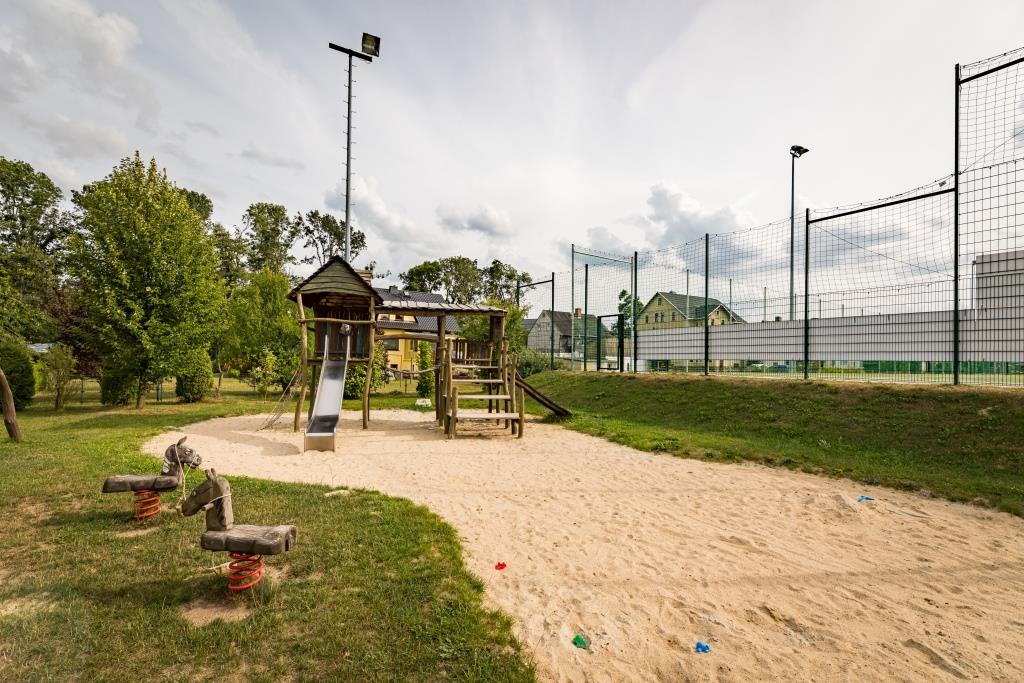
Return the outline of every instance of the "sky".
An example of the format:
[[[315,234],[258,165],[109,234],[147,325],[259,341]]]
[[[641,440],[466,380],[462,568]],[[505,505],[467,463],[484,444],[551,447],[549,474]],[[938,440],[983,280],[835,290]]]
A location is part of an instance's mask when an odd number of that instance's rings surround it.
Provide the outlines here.
[[[28,161],[68,190],[103,177],[134,150],[157,160],[175,182],[212,198],[215,220],[235,227],[252,201],[281,203],[292,213],[319,208],[343,216],[345,58],[327,42],[358,48],[363,31],[382,37],[380,58],[354,69],[353,225],[367,233],[369,249],[355,264],[376,261],[382,284],[397,282],[396,274],[423,260],[455,255],[502,260],[537,276],[569,268],[570,244],[621,254],[768,223],[789,215],[790,144],[811,148],[797,164],[797,205],[824,208],[889,196],[948,174],[952,169],[953,67],[1020,47],[1024,2],[755,2],[344,2],[5,0],[0,5],[0,155]]]

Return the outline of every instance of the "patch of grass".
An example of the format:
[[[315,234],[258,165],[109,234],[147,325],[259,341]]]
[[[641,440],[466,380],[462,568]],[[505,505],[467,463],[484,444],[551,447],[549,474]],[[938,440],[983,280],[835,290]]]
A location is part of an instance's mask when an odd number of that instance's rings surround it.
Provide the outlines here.
[[[529,382],[575,413],[564,426],[647,451],[662,451],[682,456],[718,460],[749,460],[909,490],[924,489],[949,499],[989,505],[1024,517],[1024,394],[1017,390],[939,386],[903,386],[844,383],[794,382],[620,374],[549,372],[531,377]]]
[[[266,563],[280,578],[241,598],[251,610],[249,618],[231,623],[217,620],[199,629],[182,618],[180,608],[194,600],[224,601],[226,580],[208,569],[227,560],[226,554],[200,550],[203,515],[185,519],[166,512],[155,523],[130,521],[130,494],[101,495],[100,486],[107,474],[156,471],[158,461],[139,452],[141,441],[165,430],[213,417],[268,411],[273,402],[262,403],[234,388],[220,400],[191,405],[150,403],[144,410],[108,409],[75,400],[58,414],[41,402],[21,414],[25,443],[0,442],[0,514],[5,521],[5,551],[0,557],[0,679],[7,680],[280,680],[533,680],[533,673],[511,633],[509,618],[481,606],[482,583],[465,570],[455,532],[431,511],[405,500],[361,490],[325,498],[326,487],[231,477],[235,517],[239,523],[298,525],[297,548]],[[153,533],[119,537],[119,533],[153,526]],[[177,494],[164,494],[165,504],[176,503]],[[201,474],[192,473],[189,484],[198,484]]]

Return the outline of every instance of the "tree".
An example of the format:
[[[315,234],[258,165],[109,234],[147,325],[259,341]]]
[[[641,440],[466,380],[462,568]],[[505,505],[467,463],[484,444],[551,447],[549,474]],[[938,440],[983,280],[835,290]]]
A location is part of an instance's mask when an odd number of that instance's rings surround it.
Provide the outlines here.
[[[298,364],[298,351],[300,336],[296,307],[286,299],[290,284],[286,276],[280,273],[265,270],[252,275],[249,281],[234,291],[228,303],[227,328],[223,342],[223,361],[247,374],[262,366],[266,351],[272,353],[275,359],[274,367],[277,373],[273,380],[285,385]]]
[[[440,288],[441,280],[441,267],[440,262],[436,261],[426,261],[410,268],[406,272],[400,273],[398,277],[402,281],[404,288],[411,291],[426,292],[433,292]]]
[[[489,299],[482,302],[488,305],[506,309],[505,326],[505,337],[508,341],[510,352],[519,353],[526,345],[526,333],[522,323],[529,310],[528,306],[517,307],[514,303],[493,299]],[[460,328],[462,336],[471,341],[488,341],[490,333],[490,325],[489,316],[471,316],[462,318],[460,322]]]
[[[35,246],[46,255],[52,255],[57,252],[70,231],[71,222],[59,209],[62,192],[45,173],[35,171],[31,165],[25,162],[0,157],[0,247],[30,244]]]
[[[2,366],[0,366],[0,412],[2,412],[6,430],[10,439],[16,442],[22,442],[23,436],[16,415],[16,410],[12,391]]]
[[[232,291],[244,282],[247,272],[245,268],[245,261],[247,250],[246,242],[239,232],[232,233],[220,223],[215,223],[208,226],[207,233],[209,239],[217,256],[219,273],[227,288],[228,293]]]
[[[525,272],[521,272],[495,258],[489,266],[480,270],[482,295],[486,299],[507,302],[514,301],[517,283],[526,284],[532,282],[531,276]]]
[[[424,371],[433,366],[432,359],[432,353],[430,343],[426,341],[418,341],[418,369],[420,372],[417,383],[416,388],[417,395],[423,398],[431,397],[434,393],[435,379],[434,371]]]
[[[12,396],[13,406],[16,410],[22,410],[30,404],[35,393],[36,381],[31,358],[27,347],[23,342],[13,339],[0,340],[0,366],[4,369]]]
[[[440,260],[441,274],[440,288],[448,303],[468,304],[477,300],[481,292],[481,277],[476,261],[463,256],[452,256]]]
[[[632,323],[634,318],[638,316],[643,307],[639,300],[631,295],[627,290],[621,290],[618,299],[618,312],[623,315],[623,328],[622,332],[624,337],[630,336],[632,332]],[[618,335],[618,321],[610,328],[614,334]]]
[[[217,259],[198,214],[189,205],[181,191],[159,170],[155,159],[145,165],[138,153],[121,161],[108,176],[75,194],[75,202],[81,214],[81,231],[70,240],[72,270],[79,280],[88,324],[105,364],[115,362],[119,371],[136,380],[136,407],[143,406],[146,386],[160,378],[175,375],[192,349],[206,348],[223,309],[224,289],[217,272]]]
[[[60,342],[50,347],[49,351],[41,358],[46,369],[47,379],[47,385],[54,394],[54,407],[57,411],[63,408],[76,367],[76,362],[70,347]]]
[[[201,220],[205,223],[210,220],[213,209],[213,204],[209,197],[202,193],[188,189],[182,188],[181,191],[190,207],[199,215]]]
[[[364,362],[347,368],[343,397],[347,399],[354,399],[362,397],[365,382],[367,367]],[[370,385],[371,391],[375,391],[384,385],[387,366],[387,353],[382,340],[375,341],[372,368],[372,373]]]
[[[344,222],[327,213],[322,214],[316,210],[310,210],[305,215],[296,214],[293,225],[296,236],[303,240],[303,247],[312,250],[312,254],[301,259],[301,263],[324,265],[331,257],[344,251],[345,226]],[[351,233],[352,244],[350,251],[350,260],[354,261],[366,248],[366,236],[361,230],[353,229]]]
[[[283,273],[286,265],[294,263],[295,259],[288,253],[295,239],[294,227],[288,217],[285,207],[277,204],[263,203],[254,203],[246,210],[243,219],[247,249],[247,263],[249,270],[255,272],[263,270]]]

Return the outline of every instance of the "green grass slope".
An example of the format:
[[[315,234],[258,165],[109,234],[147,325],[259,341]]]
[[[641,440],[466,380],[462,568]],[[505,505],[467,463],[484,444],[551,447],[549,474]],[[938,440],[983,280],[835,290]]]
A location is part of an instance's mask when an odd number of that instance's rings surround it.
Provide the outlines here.
[[[906,489],[924,489],[954,500],[989,504],[1018,515],[1024,514],[1024,395],[1021,391],[955,387],[906,386],[704,378],[652,375],[547,372],[528,378],[532,385],[575,412],[565,426],[637,448],[697,458],[750,460]]]

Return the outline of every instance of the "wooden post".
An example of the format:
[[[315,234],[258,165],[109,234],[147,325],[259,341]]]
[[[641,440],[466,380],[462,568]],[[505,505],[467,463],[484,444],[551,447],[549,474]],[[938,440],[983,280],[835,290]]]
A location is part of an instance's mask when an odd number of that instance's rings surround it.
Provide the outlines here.
[[[17,420],[13,395],[6,376],[0,367],[0,403],[2,403],[3,417],[6,430],[10,438],[16,442],[20,442],[24,439]]]
[[[436,317],[437,325],[437,334],[435,354],[435,367],[439,367],[440,362],[445,348],[445,322],[446,318],[443,314]],[[442,412],[441,403],[441,390],[440,373],[435,374],[435,413],[439,422],[443,420],[444,416]]]
[[[369,403],[372,375],[374,366],[375,352],[375,323],[368,326],[367,372],[363,392],[363,402],[362,409],[363,413],[362,422],[363,429],[368,429],[369,415]],[[369,316],[370,322],[375,322],[375,306],[374,301],[370,298]]]
[[[310,398],[309,407],[307,413],[307,421],[312,420],[312,414],[318,388],[318,372],[312,371],[310,378]]]
[[[296,298],[299,315],[301,359],[301,364],[299,374],[299,380],[300,384],[297,402],[294,415],[293,432],[299,432],[301,425],[301,413],[305,399],[307,387],[307,371],[308,353],[307,344],[308,332],[305,320],[305,313],[302,296],[301,292],[297,292]]]
[[[525,421],[525,391],[520,388],[518,409],[519,415],[519,424],[517,438],[523,438],[523,433]]]

